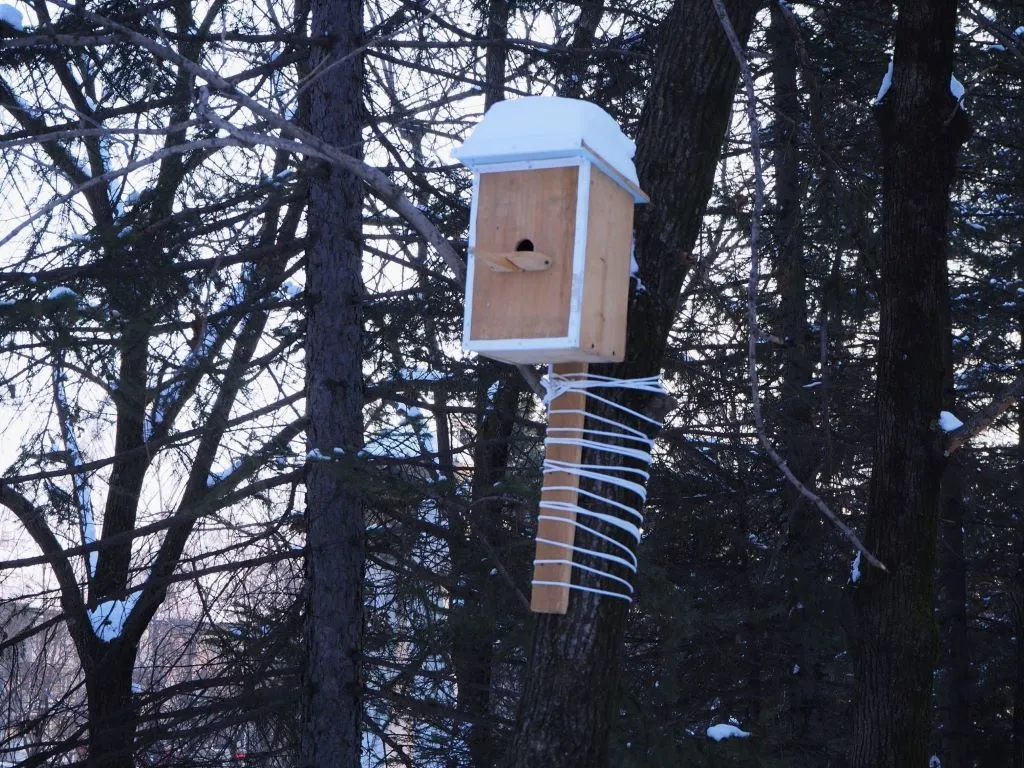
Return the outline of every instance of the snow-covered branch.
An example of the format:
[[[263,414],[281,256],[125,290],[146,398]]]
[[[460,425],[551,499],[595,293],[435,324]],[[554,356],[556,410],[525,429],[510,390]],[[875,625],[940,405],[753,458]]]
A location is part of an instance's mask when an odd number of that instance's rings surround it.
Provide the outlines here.
[[[86,547],[96,542],[96,528],[90,488],[87,475],[83,469],[84,463],[78,444],[75,432],[75,426],[68,401],[65,383],[66,375],[62,352],[58,352],[52,375],[52,381],[58,420],[65,447],[67,465],[70,471],[74,490],[74,500],[79,523],[81,544]],[[92,550],[87,559],[89,577],[95,576],[98,553]]]
[[[945,456],[950,456],[963,446],[967,442],[992,425],[998,418],[1024,395],[1024,374],[1022,374],[1004,390],[996,396],[990,404],[977,413],[961,426],[950,432],[950,439],[945,448]]]

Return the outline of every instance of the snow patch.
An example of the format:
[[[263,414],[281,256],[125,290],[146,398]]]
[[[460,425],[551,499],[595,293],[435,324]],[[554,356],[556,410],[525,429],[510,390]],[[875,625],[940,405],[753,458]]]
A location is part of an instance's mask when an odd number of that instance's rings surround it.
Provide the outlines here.
[[[610,115],[597,105],[585,101],[558,97],[534,96],[498,102],[491,107],[463,145],[452,153],[458,160],[474,170],[497,163],[557,158],[586,157],[599,162],[629,183],[624,186],[640,203],[646,199],[637,196],[638,179],[633,161],[635,146]]]
[[[950,89],[951,93],[958,102],[962,100],[965,94],[965,89],[961,82],[954,76],[951,76],[950,83]]]
[[[135,606],[141,593],[133,592],[126,599],[104,601],[95,608],[88,611],[88,617],[94,633],[101,641],[109,643],[120,637],[128,617]]]
[[[23,31],[23,17],[20,11],[16,8],[7,4],[0,4],[0,21],[5,22],[17,31]]]
[[[717,742],[731,738],[747,738],[752,734],[742,730],[735,725],[727,724],[717,724],[707,728],[706,734],[708,738],[715,740]]]
[[[56,300],[64,297],[77,298],[77,294],[71,289],[65,286],[57,286],[48,293],[46,298],[49,300]]]
[[[639,273],[639,265],[635,256],[635,238],[631,240],[630,261],[630,277],[636,280],[636,289],[638,293],[643,293],[647,290],[645,285],[641,279]]]
[[[945,432],[952,432],[964,426],[964,423],[949,411],[941,411],[939,415],[939,427]]]
[[[884,75],[877,94],[872,105],[877,106],[881,104],[892,85],[894,66],[893,60],[890,60],[885,74]],[[966,92],[964,86],[955,76],[951,76],[950,81],[950,91],[954,98],[959,102],[964,98]]]
[[[884,76],[877,94],[873,103],[875,106],[880,104],[891,87],[894,67],[894,63],[890,59],[887,70]]]
[[[208,487],[212,487],[218,483],[226,480],[237,470],[238,470],[242,463],[241,459],[235,459],[232,462],[230,467],[220,472],[211,472],[208,476],[206,483]]]

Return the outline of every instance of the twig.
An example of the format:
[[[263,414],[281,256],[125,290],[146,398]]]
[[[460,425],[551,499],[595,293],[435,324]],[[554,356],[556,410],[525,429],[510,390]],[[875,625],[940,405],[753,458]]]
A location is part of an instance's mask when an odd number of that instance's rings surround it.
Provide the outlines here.
[[[760,220],[764,206],[764,183],[760,141],[760,126],[756,111],[756,101],[753,78],[742,47],[721,0],[711,0],[738,63],[746,93],[746,109],[751,138],[751,148],[754,171],[754,198],[750,234],[751,265],[747,291],[748,347],[748,374],[750,383],[752,411],[759,440],[772,460],[794,488],[817,508],[855,547],[871,564],[886,572],[886,567],[867,549],[853,530],[843,522],[829,506],[794,474],[768,438],[761,409],[756,358],[758,282],[760,278],[759,252]]]

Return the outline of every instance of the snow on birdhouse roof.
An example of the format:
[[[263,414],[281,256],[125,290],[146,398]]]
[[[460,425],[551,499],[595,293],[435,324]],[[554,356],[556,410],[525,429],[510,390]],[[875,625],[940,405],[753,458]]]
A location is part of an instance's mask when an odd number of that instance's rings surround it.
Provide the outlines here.
[[[609,114],[596,105],[585,101],[558,97],[536,96],[498,102],[490,108],[462,146],[452,154],[465,165],[475,170],[483,170],[486,166],[502,163],[575,157],[586,157],[594,162],[639,202],[646,202],[648,198],[640,189],[633,160],[635,146]]]

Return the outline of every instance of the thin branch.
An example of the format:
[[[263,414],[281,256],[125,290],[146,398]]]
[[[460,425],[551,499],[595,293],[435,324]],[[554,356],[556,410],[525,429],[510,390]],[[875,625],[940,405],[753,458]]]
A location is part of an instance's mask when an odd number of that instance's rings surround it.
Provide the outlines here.
[[[741,45],[721,0],[711,0],[738,63],[746,93],[746,109],[751,138],[751,149],[754,172],[754,197],[750,235],[751,265],[747,291],[748,349],[748,374],[750,383],[752,411],[759,440],[774,463],[794,488],[817,508],[854,546],[871,564],[885,571],[886,567],[865,547],[855,532],[840,519],[821,498],[799,480],[772,444],[767,434],[761,409],[756,357],[758,282],[760,278],[759,250],[760,238],[760,220],[764,207],[765,189],[760,141],[760,128],[753,77]]]
[[[0,240],[0,246],[6,245],[35,221],[48,214],[87,190],[128,174],[134,171],[157,162],[167,157],[183,154],[203,149],[214,149],[237,146],[237,140],[228,137],[197,140],[184,144],[164,147],[139,160],[133,161],[120,168],[90,178],[77,185],[69,192],[54,198],[40,209],[34,211]]]
[[[266,145],[303,155],[318,157],[344,169],[363,181],[374,195],[401,216],[438,254],[461,283],[465,283],[465,265],[445,236],[385,173],[342,151],[301,128],[241,91],[235,84],[199,64],[123,24],[60,0],[54,0],[55,4],[80,15],[86,19],[115,31],[141,46],[156,57],[165,60],[206,81],[208,85],[201,87],[197,114],[248,145]],[[289,139],[285,139],[237,127],[215,114],[208,102],[211,88],[246,108]],[[543,394],[536,372],[528,366],[516,365],[532,392],[539,396]]]

